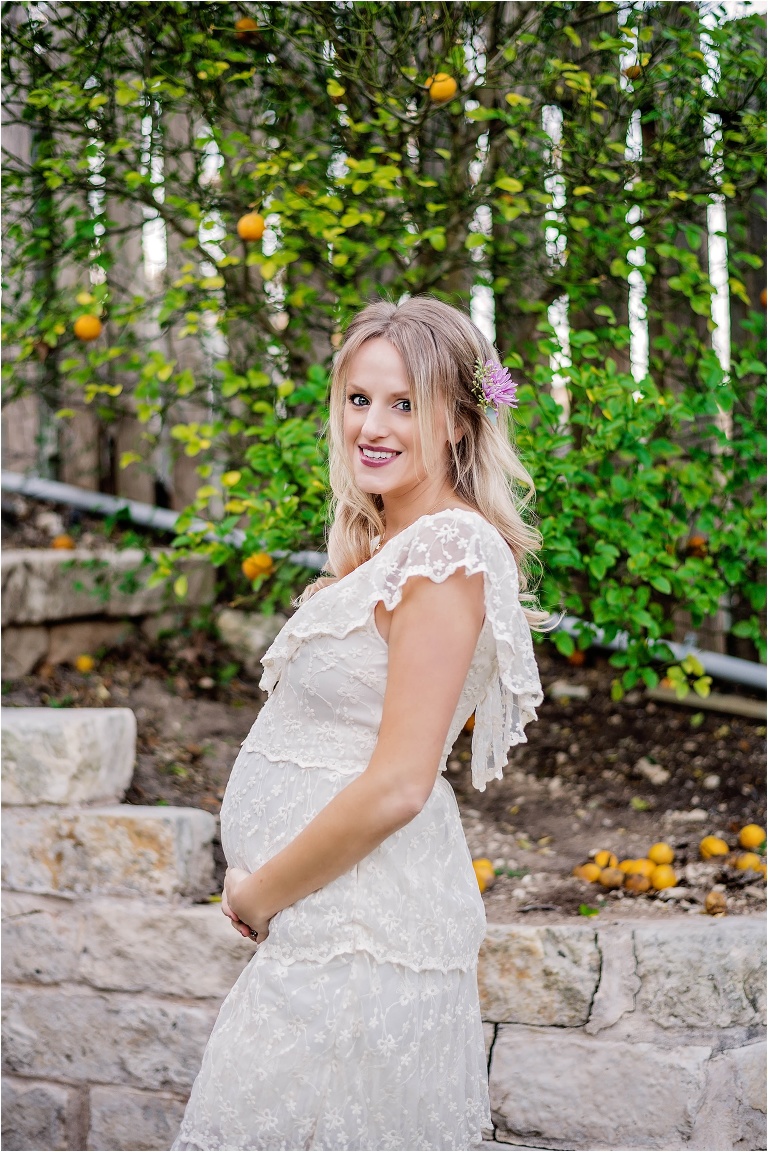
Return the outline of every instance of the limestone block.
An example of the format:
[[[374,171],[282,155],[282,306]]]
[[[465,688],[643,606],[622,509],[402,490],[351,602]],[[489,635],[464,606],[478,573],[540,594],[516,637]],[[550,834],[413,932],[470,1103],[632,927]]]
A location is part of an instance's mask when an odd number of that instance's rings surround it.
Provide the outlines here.
[[[597,938],[598,946],[602,960],[599,984],[592,1004],[588,1022],[585,1026],[586,1033],[594,1034],[615,1024],[626,1014],[634,1011],[636,995],[640,987],[640,980],[636,973],[633,932],[631,926],[623,924],[599,928]]]
[[[542,1025],[581,1026],[587,1021],[599,978],[600,960],[594,930],[587,925],[550,926],[498,925],[490,924],[480,954],[478,982],[483,1019],[487,1021]]]
[[[760,1149],[766,1147],[766,1043],[756,1043],[739,1048],[728,1050],[710,1060],[705,1098],[696,1119],[691,1138],[691,1146],[702,1152],[719,1152],[723,1149]]]
[[[231,609],[224,609],[217,615],[217,625],[222,639],[233,651],[242,662],[248,673],[253,676],[260,677],[262,672],[261,659],[264,654],[286,622],[286,617],[278,614],[268,616],[257,613],[249,613]]]
[[[120,801],[132,778],[136,746],[136,720],[132,710],[125,708],[91,709],[3,708],[2,713],[2,800],[5,805],[69,804]]]
[[[53,621],[96,616],[125,617],[144,616],[161,612],[174,596],[164,584],[148,587],[148,578],[154,566],[140,549],[90,551],[83,549],[68,551],[24,549],[3,552],[2,577],[2,624],[37,624]],[[180,570],[187,576],[188,588],[183,604],[188,607],[196,607],[213,602],[215,591],[215,573],[210,564],[194,557],[180,562]]]
[[[527,1141],[557,1149],[679,1149],[686,1146],[705,1091],[709,1046],[659,1047],[649,1043],[618,1041],[558,1029],[554,1031],[515,1025],[500,1025],[493,1051],[490,1076],[491,1106],[499,1140],[517,1144]]]
[[[140,895],[167,899],[175,895],[201,899],[212,892],[213,862],[211,843],[217,825],[213,815],[196,808],[119,805],[97,809],[6,809],[3,814],[3,884],[11,890],[44,894],[71,894]]]
[[[4,982],[54,984],[75,980],[80,946],[80,912],[71,901],[18,893],[2,892],[2,978]]]
[[[2,1147],[6,1150],[61,1150],[76,1149],[82,1146],[82,1128],[81,1115],[83,1111],[82,1093],[77,1088],[31,1080],[22,1080],[11,1077],[2,1077]]]
[[[5,627],[2,631],[2,677],[7,680],[14,680],[28,675],[47,654],[49,642],[48,630],[42,626],[24,626],[20,627]]]
[[[58,624],[51,627],[49,631],[48,663],[55,665],[69,663],[73,665],[79,655],[93,655],[100,649],[107,649],[118,647],[127,641],[134,632],[134,626],[128,621],[90,620]]]
[[[120,994],[97,994],[78,989],[8,987],[3,994],[3,1058],[5,1070],[12,1074],[87,1084],[113,1084],[159,1091],[187,1092],[199,1070],[203,1050],[219,1009],[218,1002],[189,1005],[170,1000]]]
[[[132,900],[114,900],[91,901],[84,911],[87,924],[79,960],[79,979],[98,989],[154,993],[161,995],[222,1000],[228,993],[255,951],[255,945],[235,932],[217,904],[188,907],[165,907]]]
[[[739,1025],[753,1025],[765,1022],[765,982],[766,926],[763,918],[749,917],[715,919],[696,917],[695,921],[650,921],[637,923],[634,931],[638,975],[642,983],[637,998],[637,1010],[664,1029],[684,1027],[716,1029]]]
[[[184,1110],[184,1102],[170,1095],[113,1087],[93,1087],[90,1093],[90,1127],[85,1148],[95,1151],[109,1149],[113,1152],[166,1149],[170,1147],[178,1132]]]

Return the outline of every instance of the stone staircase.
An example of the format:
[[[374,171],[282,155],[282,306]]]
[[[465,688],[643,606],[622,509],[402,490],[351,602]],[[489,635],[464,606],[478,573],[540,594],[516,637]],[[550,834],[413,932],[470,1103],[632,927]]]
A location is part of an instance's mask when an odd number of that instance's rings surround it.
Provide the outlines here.
[[[196,808],[132,806],[120,803],[131,778],[135,755],[136,718],[129,709],[3,709],[2,751],[3,807],[3,1149],[139,1150],[169,1148],[220,1003],[252,954],[252,947],[229,928],[218,904],[198,904],[212,893],[214,816]]]

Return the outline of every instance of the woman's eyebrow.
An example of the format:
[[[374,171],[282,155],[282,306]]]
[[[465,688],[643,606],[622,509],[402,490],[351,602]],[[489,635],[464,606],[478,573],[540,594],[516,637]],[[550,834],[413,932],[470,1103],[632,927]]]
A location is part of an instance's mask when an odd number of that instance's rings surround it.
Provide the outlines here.
[[[390,398],[410,398],[410,390],[408,387],[389,393]],[[365,387],[358,385],[351,381],[347,381],[346,386],[347,390],[352,390],[362,392],[366,392]]]

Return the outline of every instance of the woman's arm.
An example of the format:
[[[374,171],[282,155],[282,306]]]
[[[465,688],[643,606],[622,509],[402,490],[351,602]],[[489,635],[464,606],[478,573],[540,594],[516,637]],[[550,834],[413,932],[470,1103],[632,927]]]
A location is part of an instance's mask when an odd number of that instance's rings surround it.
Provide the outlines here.
[[[268,922],[276,913],[341,876],[420,812],[433,789],[446,736],[465,682],[482,625],[484,609],[483,578],[480,574],[467,577],[462,569],[439,585],[424,577],[411,578],[405,583],[402,600],[392,613],[389,640],[388,675],[379,737],[367,770],[341,791],[288,846],[250,876],[235,869],[228,874],[226,894],[229,906],[239,919],[255,929],[260,939],[266,937]]]

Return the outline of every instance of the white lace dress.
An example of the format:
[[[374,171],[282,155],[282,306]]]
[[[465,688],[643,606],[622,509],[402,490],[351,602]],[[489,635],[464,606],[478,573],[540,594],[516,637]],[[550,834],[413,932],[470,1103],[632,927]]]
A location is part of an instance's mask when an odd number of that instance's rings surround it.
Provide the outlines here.
[[[174,1150],[364,1150],[469,1149],[481,1141],[481,1129],[490,1125],[485,1052],[476,983],[477,958],[485,927],[484,910],[451,785],[441,774],[421,813],[347,873],[273,917],[270,932],[224,1002],[207,1047]],[[524,727],[542,697],[528,625],[519,604],[517,572],[511,552],[497,531],[475,512],[451,510],[422,517],[347,577],[315,594],[288,622],[264,657],[263,688],[270,693],[236,760],[221,810],[222,841],[229,864],[252,872],[287,845],[336,794],[367,767],[377,739],[387,675],[387,646],[373,622],[377,601],[393,610],[409,577],[419,575],[440,582],[458,570],[484,574],[486,616],[463,692],[445,743],[441,767],[466,719],[476,711],[472,753],[472,781],[481,791],[490,778],[500,778],[509,746],[525,740]]]

